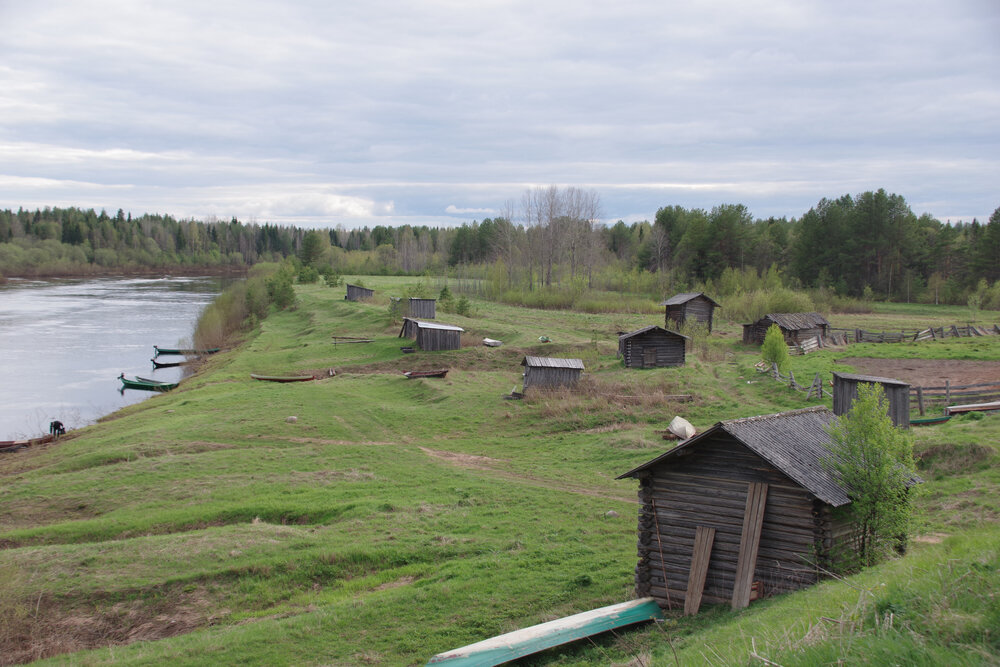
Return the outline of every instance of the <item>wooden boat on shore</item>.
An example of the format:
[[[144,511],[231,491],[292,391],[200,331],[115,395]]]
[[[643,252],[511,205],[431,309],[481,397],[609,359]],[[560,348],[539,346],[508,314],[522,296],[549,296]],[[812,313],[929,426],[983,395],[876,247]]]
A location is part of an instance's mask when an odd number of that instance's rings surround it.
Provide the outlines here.
[[[177,387],[178,383],[163,382],[137,376],[133,379],[126,378],[123,372],[119,377],[122,383],[122,392],[125,389],[133,389],[164,392],[171,390]]]
[[[183,361],[171,362],[165,362],[157,361],[154,357],[151,361],[153,365],[154,369],[166,368],[184,366],[193,362],[187,360]]]
[[[313,375],[299,375],[285,376],[267,375],[251,373],[251,378],[256,380],[282,383],[299,382],[310,381],[316,379]]]
[[[55,435],[50,433],[45,435],[34,438],[0,441],[0,452],[10,451],[14,451],[33,446],[48,443],[55,440]]]
[[[930,425],[942,423],[949,421],[951,419],[951,415],[941,415],[939,416],[922,418],[912,419],[909,422],[911,426],[917,426]]]
[[[154,358],[163,355],[184,355],[188,356],[195,355],[207,355],[216,353],[220,351],[220,348],[215,348],[202,350],[175,348],[162,348],[154,344]]]
[[[445,377],[449,369],[440,369],[438,370],[414,371],[408,371],[403,373],[408,379],[423,378],[441,378]]]
[[[566,643],[618,628],[649,620],[662,619],[663,613],[653,598],[649,597],[596,609],[515,631],[433,656],[426,665],[447,665],[451,667],[487,667],[500,664]]]
[[[961,414],[971,412],[980,412],[1000,410],[1000,401],[993,401],[991,402],[948,406],[944,409],[947,415]]]

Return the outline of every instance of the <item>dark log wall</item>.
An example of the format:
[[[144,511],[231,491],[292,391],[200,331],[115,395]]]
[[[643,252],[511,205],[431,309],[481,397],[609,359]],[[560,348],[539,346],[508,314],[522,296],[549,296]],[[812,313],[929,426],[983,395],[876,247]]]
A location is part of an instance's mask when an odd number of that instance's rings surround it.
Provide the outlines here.
[[[580,369],[537,367],[527,366],[524,373],[524,387],[525,392],[530,386],[541,387],[549,387],[570,386],[575,384],[579,379],[581,373]]]
[[[909,386],[882,384],[888,404],[888,414],[893,424],[899,427],[908,428],[910,407],[909,394]],[[833,397],[833,414],[840,415],[847,413],[858,396],[858,381],[846,379],[834,376]]]
[[[703,596],[706,602],[729,602],[732,597],[749,481],[765,482],[769,485],[754,580],[761,582],[761,595],[768,595],[797,589],[817,581],[816,555],[830,524],[817,514],[811,495],[765,461],[727,435],[706,443],[690,455],[665,467],[649,470],[640,482],[639,561],[636,570],[636,585],[639,596],[653,595],[663,607],[669,604],[664,580],[668,581],[671,607],[684,600],[697,526],[715,527],[716,531]]]
[[[666,335],[657,331],[650,332],[625,339],[621,346],[621,353],[625,366],[631,368],[684,366],[685,362],[685,340],[677,336]],[[646,350],[655,350],[655,363],[650,366],[646,365]]]
[[[688,318],[706,324],[708,332],[712,332],[714,304],[703,296],[698,296],[683,304],[666,307],[665,321],[667,328],[674,328],[674,323],[678,326],[682,325]]]
[[[816,336],[825,337],[827,333],[826,327],[816,327],[793,330],[781,328],[787,344],[799,344]],[[743,342],[749,344],[762,344],[767,331],[773,322],[766,320],[762,320],[754,323],[743,325]]]
[[[461,345],[461,331],[424,328],[416,328],[416,342],[422,350],[429,351],[454,350],[460,349]]]

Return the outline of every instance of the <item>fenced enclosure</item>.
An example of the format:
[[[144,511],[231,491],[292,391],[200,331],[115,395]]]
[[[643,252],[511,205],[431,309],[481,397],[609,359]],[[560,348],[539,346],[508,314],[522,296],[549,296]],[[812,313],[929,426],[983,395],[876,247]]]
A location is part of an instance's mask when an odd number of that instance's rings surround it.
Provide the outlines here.
[[[852,343],[887,343],[914,342],[952,338],[984,336],[1000,334],[1000,325],[989,325],[979,326],[971,324],[957,325],[930,327],[923,329],[903,329],[896,331],[873,332],[858,328],[852,329],[830,327],[827,339],[830,343],[842,345]]]

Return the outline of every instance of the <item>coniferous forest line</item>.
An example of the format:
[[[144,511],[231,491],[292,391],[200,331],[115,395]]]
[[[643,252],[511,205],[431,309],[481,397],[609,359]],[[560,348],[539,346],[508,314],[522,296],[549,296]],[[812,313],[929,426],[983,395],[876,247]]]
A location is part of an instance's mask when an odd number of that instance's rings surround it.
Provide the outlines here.
[[[880,190],[822,200],[799,218],[755,218],[744,204],[721,204],[709,210],[667,206],[658,210],[653,221],[599,225],[600,201],[596,191],[553,187],[527,190],[519,202],[507,201],[500,216],[455,227],[410,226],[312,230],[266,223],[179,220],[167,215],[98,212],[76,208],[0,210],[0,277],[42,277],[154,272],[171,273],[247,269],[255,264],[295,258],[300,263],[340,274],[402,274],[477,278],[491,285],[494,295],[594,288],[655,295],[690,289],[705,289],[723,294],[761,287],[818,289],[841,297],[958,304],[1000,308],[1000,207],[984,222],[947,224],[928,214],[915,215],[903,197]]]

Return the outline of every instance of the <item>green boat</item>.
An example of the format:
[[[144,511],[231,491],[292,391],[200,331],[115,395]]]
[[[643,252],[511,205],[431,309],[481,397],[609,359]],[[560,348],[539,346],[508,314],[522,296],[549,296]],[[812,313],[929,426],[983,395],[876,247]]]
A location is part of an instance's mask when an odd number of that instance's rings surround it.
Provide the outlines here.
[[[154,357],[157,357],[161,355],[207,355],[216,353],[220,351],[220,348],[215,348],[202,350],[173,348],[162,348],[154,344]]]
[[[912,419],[909,422],[911,426],[920,426],[937,424],[946,422],[951,419],[951,415],[940,415],[942,416]]]
[[[272,375],[268,375],[251,373],[251,378],[261,381],[266,381],[282,383],[298,382],[311,381],[317,379],[312,375],[290,375],[286,376]]]
[[[652,597],[640,599],[608,606],[519,630],[439,654],[431,658],[427,665],[446,665],[450,667],[486,667],[497,665],[559,645],[639,622],[663,618],[662,611]]]
[[[164,382],[143,378],[137,376],[133,379],[126,378],[123,372],[119,377],[122,383],[122,392],[125,389],[133,389],[164,392],[171,390],[177,387],[179,383],[174,383]]]

